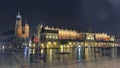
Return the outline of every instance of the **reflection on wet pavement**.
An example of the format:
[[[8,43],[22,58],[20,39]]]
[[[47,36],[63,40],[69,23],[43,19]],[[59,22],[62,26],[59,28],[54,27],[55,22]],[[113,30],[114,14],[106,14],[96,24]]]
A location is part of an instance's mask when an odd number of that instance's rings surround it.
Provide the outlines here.
[[[27,68],[119,68],[120,66],[120,48],[73,48],[69,49],[42,49],[38,50],[32,49],[22,49],[15,52],[15,54],[17,57],[18,58],[24,63]],[[2,64],[3,61],[3,67],[6,65],[4,65],[6,63],[8,63],[8,66],[10,66],[14,68],[19,65],[19,67],[20,68],[20,64],[18,64],[18,63],[14,57],[8,57],[8,55],[6,51],[5,53],[1,54],[0,61]],[[8,59],[4,58],[7,56]],[[5,62],[1,59],[3,58]],[[15,61],[12,63],[10,62]]]
[[[113,58],[118,56],[117,52],[117,48],[76,48],[72,49],[63,49],[65,50],[61,49],[40,49],[38,53],[37,54],[35,49],[32,49],[24,50],[23,54],[24,56],[25,61],[26,59],[30,61],[29,62],[31,61],[39,63],[43,62],[46,63],[55,63],[62,62],[69,63],[76,62],[91,61],[98,60],[106,57]],[[64,52],[66,53],[64,55],[63,51]],[[25,56],[27,53],[27,57]],[[61,52],[63,53],[59,53],[60,52]]]

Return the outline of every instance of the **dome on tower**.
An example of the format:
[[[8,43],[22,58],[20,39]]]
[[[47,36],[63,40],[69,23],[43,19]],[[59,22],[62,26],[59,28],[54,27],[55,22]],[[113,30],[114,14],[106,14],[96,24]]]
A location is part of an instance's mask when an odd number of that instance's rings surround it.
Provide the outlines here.
[[[22,19],[22,18],[19,11],[18,12],[18,13],[16,17],[18,19]]]

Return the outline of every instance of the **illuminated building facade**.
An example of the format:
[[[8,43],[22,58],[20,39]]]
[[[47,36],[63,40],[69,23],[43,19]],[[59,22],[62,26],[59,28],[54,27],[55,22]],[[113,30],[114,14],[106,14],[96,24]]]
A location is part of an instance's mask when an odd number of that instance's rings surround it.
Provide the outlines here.
[[[41,33],[41,38],[40,36],[41,44],[42,48],[55,48],[53,47],[57,48],[58,42],[58,30],[54,29],[55,28],[50,28],[47,26],[48,27],[43,27]]]
[[[85,33],[85,40],[87,40],[94,41],[95,39],[95,34],[93,33]]]
[[[42,31],[41,28],[39,28],[37,29],[41,31],[36,33],[38,33],[37,36],[40,42],[38,45],[43,48],[62,48],[62,47],[66,48],[77,47],[79,45],[83,46],[84,47],[89,47],[87,46],[94,47],[101,47],[105,46],[106,47],[110,46],[114,46],[115,36],[109,35],[106,33],[99,33],[83,32],[78,32],[75,30],[62,29],[58,28],[51,27],[45,26],[47,27],[42,27]],[[15,32],[15,36],[18,38],[22,38],[24,39],[29,37],[29,26],[26,21],[24,25],[22,23],[22,18],[20,14],[20,13],[19,11],[16,17]],[[41,37],[38,37],[39,36]]]
[[[89,47],[87,46],[94,47],[101,47],[105,46],[106,47],[110,47],[114,46],[115,36],[111,36],[105,33],[99,33],[83,32],[78,32],[74,30],[70,30],[66,29],[55,28],[51,27],[51,28],[47,26],[48,27],[43,27],[40,36],[41,34],[40,39],[41,42],[40,45],[42,48],[60,48],[64,46],[65,48],[76,47],[79,45],[81,45],[85,47]],[[63,41],[64,43],[64,44],[62,43]]]
[[[58,30],[58,35],[59,39],[67,39],[67,40],[71,39],[72,40],[79,39],[79,33],[78,35],[77,31],[73,30],[61,29]]]
[[[84,37],[86,38],[83,43],[84,43],[85,48],[86,47],[88,46],[95,47],[111,47],[115,46],[114,40],[115,42],[115,36],[111,36],[106,33],[85,33],[86,36]]]
[[[29,26],[26,21],[24,25],[22,25],[22,18],[19,11],[16,17],[15,32],[15,36],[21,38],[27,38],[29,35]]]

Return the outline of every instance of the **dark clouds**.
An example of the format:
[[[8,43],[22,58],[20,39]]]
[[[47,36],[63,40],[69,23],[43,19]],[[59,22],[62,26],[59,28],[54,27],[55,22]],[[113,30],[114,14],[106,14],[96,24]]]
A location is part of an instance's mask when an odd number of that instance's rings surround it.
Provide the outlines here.
[[[28,19],[28,23],[29,23],[31,27],[32,25],[32,29],[36,29],[36,27],[39,23],[44,25],[48,25],[58,27],[71,29],[75,29],[81,31],[83,31],[89,29],[89,28],[93,30],[93,31],[100,32],[107,32],[111,34],[119,35],[120,23],[119,25],[120,19],[120,14],[119,3],[120,1],[116,0],[17,0],[5,0],[0,2],[0,22],[3,22],[3,24],[0,24],[0,30],[4,29],[5,30],[4,28],[8,27],[9,28],[13,28],[15,24],[15,17],[17,13],[18,8],[20,8],[21,14],[24,20],[26,18]],[[5,26],[6,25],[8,26]]]
[[[120,24],[119,26],[120,18],[119,20],[120,16],[119,8],[117,8],[117,7],[112,4],[114,3],[112,3],[108,0],[89,0],[91,1],[87,0],[84,0],[83,5],[83,12],[85,16],[84,19],[85,17],[87,21],[88,19],[90,24],[88,25],[94,30],[97,32],[103,32],[101,31],[106,32],[107,32],[111,34],[116,34],[117,36],[119,32],[119,28]]]

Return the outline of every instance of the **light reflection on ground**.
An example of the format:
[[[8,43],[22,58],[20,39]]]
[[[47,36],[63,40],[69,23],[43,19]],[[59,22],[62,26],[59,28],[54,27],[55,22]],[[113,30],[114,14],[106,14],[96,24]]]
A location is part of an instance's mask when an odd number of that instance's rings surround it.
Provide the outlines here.
[[[30,63],[31,60],[29,59],[31,58],[30,54],[33,54],[34,56],[34,62],[40,63],[42,61],[45,63],[51,63],[64,62],[68,63],[77,62],[89,61],[98,60],[102,58],[108,57],[112,58],[117,57],[117,49],[115,48],[76,48],[72,49],[72,48],[70,49],[41,49],[36,53],[36,51],[37,50],[33,49],[24,50],[24,54],[22,55],[24,55],[24,59],[28,58],[26,59],[28,59]],[[68,52],[71,54],[59,54],[59,52]],[[46,57],[44,58],[41,59],[40,57],[38,57],[40,56],[35,54],[40,54],[41,55]],[[27,53],[27,58],[26,56]]]

